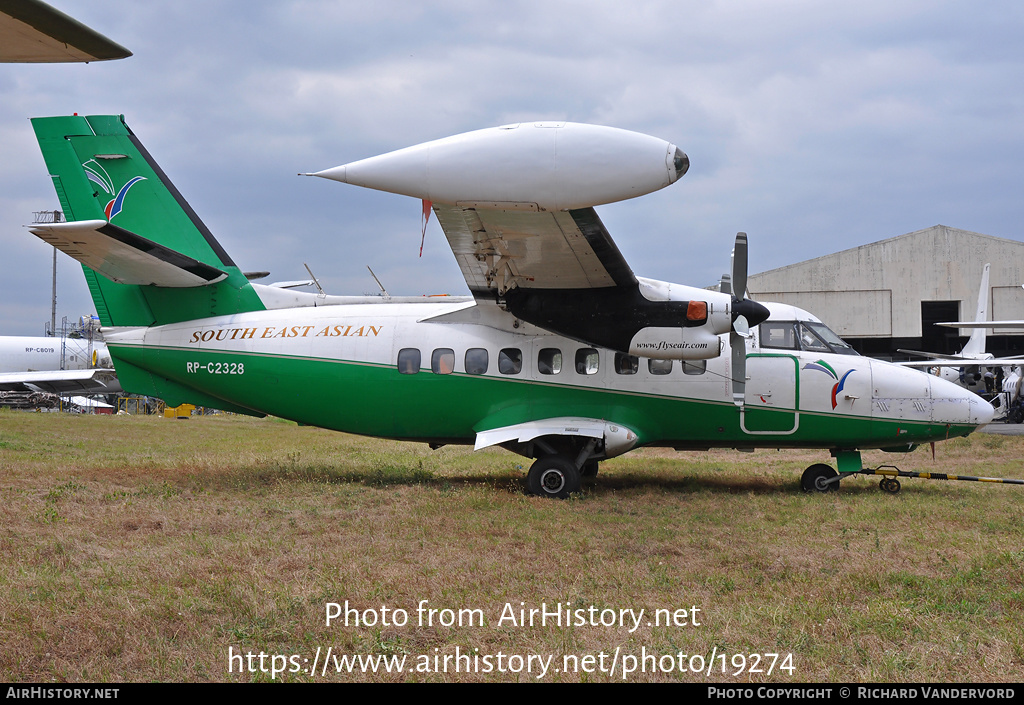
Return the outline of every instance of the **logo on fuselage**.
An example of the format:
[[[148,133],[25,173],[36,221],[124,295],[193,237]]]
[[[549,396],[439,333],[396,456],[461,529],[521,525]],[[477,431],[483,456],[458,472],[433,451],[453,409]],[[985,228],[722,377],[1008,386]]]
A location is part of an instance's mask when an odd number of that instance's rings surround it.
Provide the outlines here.
[[[833,379],[838,381],[833,385],[831,393],[831,401],[832,409],[837,408],[837,394],[843,390],[847,378],[854,370],[849,370],[840,377],[836,371],[826,362],[821,360],[812,363],[808,363],[802,368],[805,370],[817,370],[829,375]]]
[[[90,159],[82,165],[88,179],[102,188],[108,195],[112,196],[104,208],[108,222],[121,212],[126,194],[135,183],[146,179],[138,175],[130,179],[119,189],[115,189],[113,180],[101,164],[94,159]]]

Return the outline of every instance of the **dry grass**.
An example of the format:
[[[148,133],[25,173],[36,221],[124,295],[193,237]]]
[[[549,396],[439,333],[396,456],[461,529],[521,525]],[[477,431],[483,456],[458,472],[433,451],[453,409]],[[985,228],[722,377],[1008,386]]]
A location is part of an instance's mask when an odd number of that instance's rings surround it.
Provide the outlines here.
[[[555,655],[547,680],[621,680],[621,673],[554,673],[564,654],[630,654],[793,653],[794,673],[711,675],[714,681],[1015,681],[1024,673],[1024,639],[1020,627],[1024,601],[1024,487],[909,479],[899,496],[885,495],[870,478],[847,479],[838,494],[805,496],[796,488],[803,467],[828,460],[826,453],[793,451],[678,453],[648,449],[602,464],[601,477],[577,499],[558,503],[522,495],[525,461],[508,453],[384,442],[271,420],[221,417],[178,420],[0,412],[0,681],[269,680],[271,674],[229,672],[228,649],[313,658],[317,648],[354,653],[432,657],[461,652]],[[936,463],[925,448],[909,455],[865,454],[867,464],[892,463],[905,469],[1020,478],[1024,438],[979,435],[939,445]],[[504,604],[648,609],[700,607],[700,627],[619,628],[497,625]],[[360,609],[404,608],[412,617],[407,627],[325,626],[325,604],[348,600]],[[285,673],[286,680],[533,680],[529,673],[328,674]],[[414,609],[421,599],[436,608],[480,609],[488,619],[486,626],[418,626]],[[635,673],[629,680],[708,680],[690,673]]]

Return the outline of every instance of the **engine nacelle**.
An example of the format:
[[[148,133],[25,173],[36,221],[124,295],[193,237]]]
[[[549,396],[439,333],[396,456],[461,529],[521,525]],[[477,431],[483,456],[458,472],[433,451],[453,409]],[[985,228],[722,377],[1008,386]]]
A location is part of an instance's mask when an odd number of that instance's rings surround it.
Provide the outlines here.
[[[706,325],[694,328],[666,327],[649,327],[639,330],[632,338],[628,352],[636,356],[659,359],[688,360],[710,359],[719,356],[722,348],[722,339]]]

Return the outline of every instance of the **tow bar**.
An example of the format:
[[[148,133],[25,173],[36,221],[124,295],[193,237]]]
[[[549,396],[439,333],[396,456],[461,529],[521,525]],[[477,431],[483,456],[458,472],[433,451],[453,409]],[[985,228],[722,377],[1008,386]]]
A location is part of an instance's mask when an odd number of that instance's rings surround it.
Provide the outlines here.
[[[928,479],[969,481],[1007,484],[1024,485],[1024,480],[986,477],[980,477],[931,472],[925,472],[903,471],[891,465],[884,465],[871,469],[863,469],[852,474],[883,476],[879,484],[880,488],[884,491],[893,494],[899,493],[901,485],[897,477],[908,477]]]

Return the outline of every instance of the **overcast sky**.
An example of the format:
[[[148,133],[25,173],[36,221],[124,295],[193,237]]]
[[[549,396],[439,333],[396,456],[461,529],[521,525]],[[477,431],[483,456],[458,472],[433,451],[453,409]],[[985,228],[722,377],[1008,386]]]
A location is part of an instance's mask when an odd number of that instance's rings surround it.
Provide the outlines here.
[[[535,119],[589,122],[640,131],[675,143],[690,156],[691,169],[681,181],[654,194],[597,210],[637,275],[701,286],[713,284],[727,268],[735,231],[750,234],[752,273],[940,224],[1024,241],[1024,4],[1017,2],[769,2],[764,0],[588,2],[529,1],[363,2],[325,1],[49,0],[54,5],[134,52],[129,59],[80,65],[0,65],[0,238],[5,266],[0,303],[1,334],[39,335],[50,316],[50,249],[22,228],[35,211],[59,207],[27,118],[51,114],[121,114],[241,268],[271,270],[271,281],[303,278],[307,261],[330,294],[376,293],[368,264],[392,294],[467,293],[467,288],[439,227],[433,222],[420,260],[420,205],[412,199],[297,175],[468,130]],[[95,312],[77,263],[60,254],[57,321]]]

